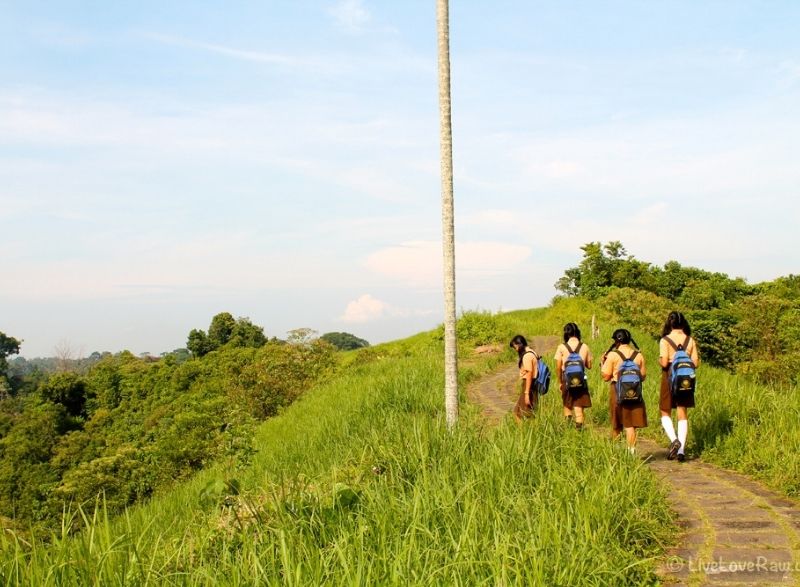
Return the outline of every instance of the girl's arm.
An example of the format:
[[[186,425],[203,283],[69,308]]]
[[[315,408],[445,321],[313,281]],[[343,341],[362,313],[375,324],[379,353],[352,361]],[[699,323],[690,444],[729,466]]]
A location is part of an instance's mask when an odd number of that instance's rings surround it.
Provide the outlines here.
[[[603,356],[601,371],[601,376],[604,381],[610,381],[613,376],[613,372],[612,363],[606,352]]]
[[[667,347],[668,343],[662,338],[659,342],[659,363],[663,371],[669,367],[668,355],[668,349]]]

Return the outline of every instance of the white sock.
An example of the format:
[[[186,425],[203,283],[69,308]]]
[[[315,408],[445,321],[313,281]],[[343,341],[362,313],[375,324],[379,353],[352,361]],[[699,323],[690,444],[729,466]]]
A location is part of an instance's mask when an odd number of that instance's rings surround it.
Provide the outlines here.
[[[632,447],[628,447],[628,450],[631,455],[635,455],[636,453],[635,447],[631,446]]]
[[[688,435],[688,420],[678,420],[677,427],[677,433],[678,439],[681,443],[681,446],[679,450],[679,454],[685,454],[685,448]]]
[[[663,427],[670,441],[670,442],[674,442],[677,438],[673,422],[671,416],[661,416],[661,422]]]

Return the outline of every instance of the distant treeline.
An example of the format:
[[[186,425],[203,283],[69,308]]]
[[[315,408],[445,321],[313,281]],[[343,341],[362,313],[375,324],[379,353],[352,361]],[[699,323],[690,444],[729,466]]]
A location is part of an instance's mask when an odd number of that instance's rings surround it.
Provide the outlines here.
[[[91,503],[101,494],[112,513],[149,496],[214,461],[229,457],[232,468],[246,462],[253,450],[251,439],[255,425],[298,398],[304,390],[337,369],[336,348],[358,348],[369,344],[349,333],[329,333],[318,338],[312,329],[292,330],[286,340],[265,337],[262,329],[245,318],[234,319],[228,312],[214,316],[208,331],[192,330],[185,348],[155,357],[145,354],[138,357],[127,351],[115,354],[98,352],[81,359],[66,357],[6,360],[7,355],[19,352],[20,342],[3,334],[0,411],[0,516],[5,527],[52,529],[61,519],[64,506]]]
[[[780,384],[797,382],[800,377],[800,276],[792,275],[753,285],[740,278],[681,265],[673,260],[660,267],[628,255],[622,243],[615,241],[605,244],[594,242],[582,246],[583,258],[578,266],[566,270],[555,286],[565,297],[581,296],[602,302],[626,323],[642,329],[655,337],[660,337],[665,318],[671,310],[683,311],[690,320],[693,336],[698,340],[705,361],[766,382]]]

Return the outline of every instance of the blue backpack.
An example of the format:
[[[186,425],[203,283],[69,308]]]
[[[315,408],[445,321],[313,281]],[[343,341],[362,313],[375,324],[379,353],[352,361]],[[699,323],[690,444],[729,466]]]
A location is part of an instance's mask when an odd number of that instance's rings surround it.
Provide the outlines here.
[[[585,365],[579,351],[584,343],[580,342],[574,350],[570,348],[568,344],[564,343],[569,353],[564,365],[563,375],[565,387],[568,391],[577,393],[587,389],[587,379],[585,371]]]
[[[537,377],[532,382],[531,390],[534,391],[540,395],[544,395],[548,392],[551,376],[550,369],[541,357],[539,357],[537,353],[533,351],[526,351],[532,353],[537,360]]]
[[[622,362],[617,371],[617,384],[616,391],[618,404],[628,404],[639,403],[643,401],[642,388],[642,377],[640,367],[633,361],[640,352],[636,351],[627,359],[620,350],[615,350],[622,360]]]
[[[682,345],[676,345],[669,337],[664,337],[667,342],[672,346],[675,352],[669,371],[670,387],[673,396],[686,393],[694,393],[696,384],[696,367],[690,356],[686,351],[691,337],[687,336]]]

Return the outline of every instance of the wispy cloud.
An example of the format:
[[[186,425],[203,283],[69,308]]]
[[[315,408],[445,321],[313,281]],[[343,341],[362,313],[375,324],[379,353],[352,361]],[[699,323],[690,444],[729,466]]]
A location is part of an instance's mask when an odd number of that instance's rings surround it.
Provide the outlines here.
[[[172,35],[149,32],[142,35],[147,38],[165,44],[190,49],[195,49],[242,61],[268,64],[295,68],[302,67],[328,71],[332,69],[342,69],[343,63],[312,57],[305,57],[294,55],[246,49],[194,40]]]
[[[350,32],[360,32],[371,19],[371,15],[364,5],[362,0],[340,0],[330,7],[328,11],[338,26]]]
[[[378,299],[369,294],[363,294],[356,299],[349,302],[343,314],[338,320],[349,323],[365,323],[388,318],[393,318],[430,315],[432,310],[413,310],[405,308],[401,308],[387,302]]]

